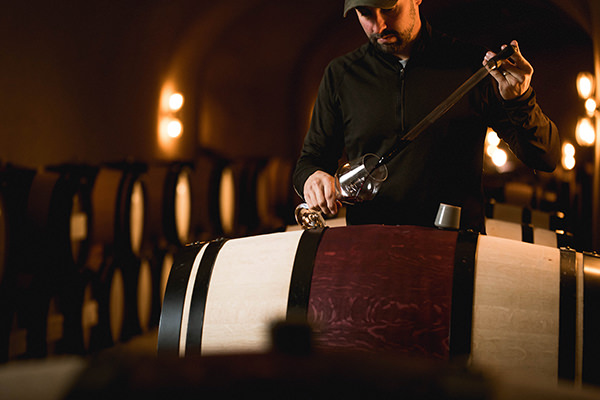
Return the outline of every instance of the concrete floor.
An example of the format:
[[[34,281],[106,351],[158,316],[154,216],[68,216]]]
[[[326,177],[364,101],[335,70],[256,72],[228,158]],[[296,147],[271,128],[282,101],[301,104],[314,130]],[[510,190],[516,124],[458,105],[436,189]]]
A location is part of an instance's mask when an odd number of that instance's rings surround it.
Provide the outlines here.
[[[141,368],[148,367],[147,371],[152,371],[152,365],[146,366],[140,364],[140,360],[152,360],[156,353],[158,328],[127,342],[119,344],[92,357],[70,356],[54,356],[39,360],[12,361],[0,366],[0,400],[50,400],[90,398],[90,393],[103,398],[105,394],[110,394],[109,398],[119,398],[119,394],[123,395],[121,384],[127,386],[129,382],[114,379],[125,371],[131,373],[132,365],[138,375]],[[490,380],[492,393],[484,399],[497,400],[588,400],[600,399],[600,388],[582,388],[576,389],[571,385],[555,387],[528,381],[526,376],[520,381]],[[466,387],[465,397],[451,397],[458,399],[470,399],[469,392],[475,389]],[[153,382],[150,386],[165,390],[160,384],[165,382]],[[83,380],[84,392],[77,392],[74,387],[81,389]],[[100,388],[100,393],[93,390],[94,387]],[[94,377],[90,385],[90,374]],[[191,368],[186,375],[195,371]],[[130,359],[130,363],[123,361]],[[102,382],[109,382],[105,386]]]
[[[101,357],[105,355],[115,356],[124,358],[152,356],[156,354],[156,348],[158,332],[158,327],[145,334],[136,337],[125,343],[121,343],[93,357],[87,357],[67,355],[51,356],[47,358],[38,360],[14,360],[0,366],[0,400],[57,400],[62,399],[68,394],[75,383],[94,357]]]

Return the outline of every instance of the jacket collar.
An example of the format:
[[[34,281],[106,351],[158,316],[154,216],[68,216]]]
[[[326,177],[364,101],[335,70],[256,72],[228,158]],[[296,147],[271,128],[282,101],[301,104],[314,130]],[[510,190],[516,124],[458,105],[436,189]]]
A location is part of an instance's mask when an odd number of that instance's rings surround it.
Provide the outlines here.
[[[419,59],[425,53],[432,36],[432,28],[428,21],[425,18],[421,17],[421,28],[411,52],[410,60]],[[398,58],[393,55],[383,52],[376,47],[376,46],[369,42],[369,52],[395,68],[399,68],[400,64]]]

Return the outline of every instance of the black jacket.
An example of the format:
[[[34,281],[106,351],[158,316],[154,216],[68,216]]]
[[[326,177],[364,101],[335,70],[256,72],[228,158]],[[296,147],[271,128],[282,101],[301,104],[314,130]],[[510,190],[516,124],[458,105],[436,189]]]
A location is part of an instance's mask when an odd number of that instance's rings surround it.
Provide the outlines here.
[[[374,199],[347,208],[348,224],[392,224],[432,226],[440,203],[446,203],[462,207],[461,228],[484,232],[484,219],[482,185],[482,170],[485,134],[490,125],[508,145],[517,157],[530,167],[544,171],[553,171],[560,156],[560,142],[556,126],[540,110],[532,88],[517,100],[505,101],[500,97],[495,80],[489,75],[433,125],[419,136],[388,164],[389,176]],[[324,73],[309,129],[294,174],[294,186],[299,194],[303,193],[304,182],[316,169],[334,174],[345,149],[347,159],[355,159],[366,153],[384,154],[394,145],[396,138],[414,126],[481,67],[485,49],[461,42],[434,31],[425,22],[405,69],[394,56],[382,53],[369,43],[331,62]]]

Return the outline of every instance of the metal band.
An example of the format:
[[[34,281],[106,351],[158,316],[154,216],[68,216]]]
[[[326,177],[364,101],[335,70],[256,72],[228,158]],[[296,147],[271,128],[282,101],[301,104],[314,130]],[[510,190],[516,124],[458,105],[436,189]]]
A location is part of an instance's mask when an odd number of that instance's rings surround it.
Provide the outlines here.
[[[565,247],[566,248],[575,248],[575,242],[574,235],[571,233],[566,232],[564,233],[556,232],[557,238],[557,244],[559,248]]]
[[[167,281],[159,324],[159,328],[157,342],[157,351],[158,355],[171,356],[177,356],[179,349],[180,334],[184,303],[186,294],[187,285],[195,258],[206,243],[197,243],[186,247],[176,256]]]
[[[494,203],[486,203],[484,208],[485,216],[486,218],[493,219],[494,215]]]
[[[318,247],[323,234],[327,228],[318,228],[304,231],[299,241],[294,261],[290,285],[287,309],[287,320],[300,318],[304,320],[307,317],[310,291],[315,259]]]
[[[478,237],[478,233],[471,231],[460,231],[457,238],[455,255],[453,281],[449,345],[449,354],[451,359],[455,359],[458,357],[468,357],[471,351],[473,306],[474,298],[475,270],[475,258],[477,247]]]
[[[575,250],[560,248],[560,295],[559,318],[559,334],[558,375],[559,379],[570,380],[575,380],[576,362],[576,322],[577,318],[576,309],[576,254]]]
[[[4,201],[3,193],[0,190],[0,287],[3,287],[3,282],[5,267],[7,264],[7,253],[10,248],[10,234],[8,222],[6,214],[7,212]]]
[[[193,292],[189,312],[189,319],[187,327],[185,353],[190,352],[200,354],[201,350],[202,333],[204,322],[204,316],[210,281],[214,265],[219,252],[228,239],[221,238],[210,242],[206,249],[201,261],[199,267],[193,288]]]
[[[530,224],[526,223],[522,223],[521,225],[522,229],[522,242],[530,243],[534,243],[534,237],[533,226]]]
[[[549,218],[549,229],[552,230],[556,231],[557,230],[561,230],[565,231],[567,230],[567,226],[566,219],[563,217],[556,214],[552,214]]]
[[[594,254],[586,254],[583,255],[584,281],[584,288],[583,327],[583,360],[582,377],[583,383],[596,385],[600,385],[600,340],[600,318],[598,318],[598,311],[600,308],[600,257]]]
[[[532,222],[532,214],[530,209],[526,207],[524,207],[522,211],[522,223],[525,224],[531,224]]]

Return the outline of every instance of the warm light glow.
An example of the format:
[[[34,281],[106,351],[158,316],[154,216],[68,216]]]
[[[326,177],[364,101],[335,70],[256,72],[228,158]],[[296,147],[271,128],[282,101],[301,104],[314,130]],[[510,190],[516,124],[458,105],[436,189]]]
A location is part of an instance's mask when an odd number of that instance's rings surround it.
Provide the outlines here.
[[[597,108],[597,104],[595,100],[591,98],[590,98],[585,101],[585,108],[587,113],[589,117],[593,117]]]
[[[131,248],[134,254],[139,255],[143,236],[144,224],[144,189],[142,184],[140,181],[136,181],[133,186],[130,201],[130,240]]]
[[[486,137],[486,142],[490,145],[494,147],[496,147],[500,144],[500,140],[496,132],[490,129],[489,128]]]
[[[505,165],[507,161],[508,157],[506,152],[502,149],[496,148],[491,157],[493,162],[497,167],[501,167]]]
[[[180,141],[183,134],[183,128],[182,115],[176,114],[179,113],[184,103],[184,97],[177,89],[180,85],[173,79],[167,79],[161,88],[157,116],[157,141],[163,156],[169,158],[176,156],[181,147]]]
[[[186,243],[188,240],[191,222],[191,210],[192,206],[190,177],[188,172],[184,170],[180,174],[177,180],[175,199],[175,213],[176,229],[178,238],[181,243]]]
[[[168,122],[167,128],[167,132],[168,136],[172,138],[176,138],[180,136],[182,134],[183,128],[182,124],[181,123],[178,119],[172,119],[172,120]]]
[[[577,77],[577,88],[579,96],[583,99],[589,99],[593,93],[594,85],[594,78],[592,74],[588,72],[580,72]]]
[[[590,146],[594,144],[596,135],[594,127],[591,118],[580,118],[577,124],[576,131],[576,137],[577,143],[581,146]]]
[[[182,94],[178,93],[173,93],[169,98],[169,109],[174,112],[180,110],[182,107],[184,102],[184,98]]]
[[[501,141],[496,132],[494,131],[490,128],[488,128],[485,141],[486,141],[487,146],[486,147],[486,153],[490,158],[494,159],[494,154],[499,150],[498,147]],[[499,157],[501,156],[496,156]]]
[[[590,274],[600,277],[600,268],[593,266],[585,265],[584,270],[585,274]]]
[[[571,157],[563,157],[562,161],[562,165],[564,169],[568,170],[572,170],[575,166],[576,163],[575,158]]]
[[[575,158],[575,149],[573,145],[570,143],[566,142],[563,144],[562,151],[562,160],[561,162],[564,169],[568,170],[572,170],[575,166],[576,163]]]
[[[563,145],[562,150],[563,156],[575,157],[575,150],[574,146],[570,143],[567,142]]]

